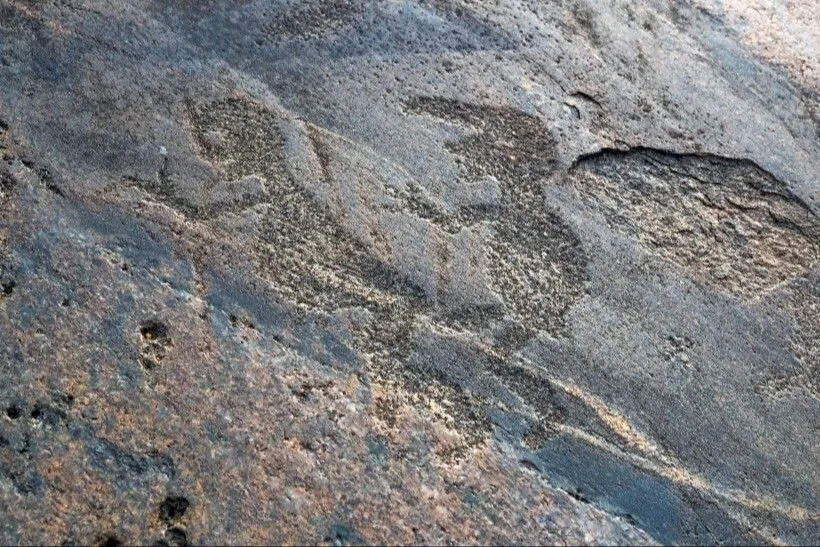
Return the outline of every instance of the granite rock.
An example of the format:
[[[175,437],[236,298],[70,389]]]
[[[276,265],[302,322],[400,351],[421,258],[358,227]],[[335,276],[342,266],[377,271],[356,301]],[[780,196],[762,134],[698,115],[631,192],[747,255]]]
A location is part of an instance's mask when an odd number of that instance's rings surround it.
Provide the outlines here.
[[[809,0],[784,4],[726,0],[564,1],[377,0],[185,0],[0,0],[0,544],[317,544],[401,543],[810,544],[820,540],[820,130],[818,71],[820,22]]]

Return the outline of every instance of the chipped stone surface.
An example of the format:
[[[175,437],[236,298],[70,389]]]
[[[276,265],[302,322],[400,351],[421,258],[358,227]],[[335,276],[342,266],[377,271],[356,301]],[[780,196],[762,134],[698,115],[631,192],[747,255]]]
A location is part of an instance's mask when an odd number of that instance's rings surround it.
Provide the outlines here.
[[[639,150],[627,153],[605,152],[582,160],[571,170],[569,181],[591,206],[601,209],[612,226],[632,230],[647,252],[660,255],[714,286],[740,296],[751,296],[805,273],[820,260],[820,223],[806,204],[770,175],[751,162],[711,156],[679,155],[650,150]]]
[[[819,514],[820,204],[816,69],[810,1],[781,7],[728,1],[560,2],[208,0],[204,2],[0,0],[0,445],[0,542],[7,544],[202,544],[817,543]]]

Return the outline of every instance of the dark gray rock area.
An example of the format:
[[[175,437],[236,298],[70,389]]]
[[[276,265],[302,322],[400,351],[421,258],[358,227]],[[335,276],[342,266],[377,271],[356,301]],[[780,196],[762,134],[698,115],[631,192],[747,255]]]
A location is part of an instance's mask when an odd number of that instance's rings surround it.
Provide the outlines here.
[[[805,22],[812,1],[765,8],[763,0],[538,1],[363,0],[0,0],[0,544],[815,544],[820,540],[820,88],[820,20]]]

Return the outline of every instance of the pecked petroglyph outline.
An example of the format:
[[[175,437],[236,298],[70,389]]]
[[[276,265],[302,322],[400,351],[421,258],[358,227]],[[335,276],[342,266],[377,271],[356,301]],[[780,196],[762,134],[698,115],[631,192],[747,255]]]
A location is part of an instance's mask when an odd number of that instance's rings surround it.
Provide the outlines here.
[[[551,383],[580,401],[595,412],[601,420],[619,437],[626,442],[627,450],[575,426],[561,423],[552,424],[555,428],[612,452],[640,467],[681,484],[688,485],[703,492],[752,509],[763,509],[780,514],[796,520],[810,520],[817,517],[804,508],[781,505],[769,498],[754,500],[742,492],[726,491],[714,486],[705,479],[690,473],[654,450],[651,442],[644,436],[622,415],[611,409],[602,401],[578,386],[551,378]],[[410,297],[394,294],[389,288],[382,294],[386,297],[371,309],[382,324],[401,325],[396,332],[375,332],[365,335],[364,346],[359,348],[373,358],[383,358],[391,362],[400,361],[411,351],[412,335],[429,310],[422,296]],[[468,407],[481,406],[481,402],[472,398],[470,394],[450,391],[444,397],[458,398]],[[374,286],[367,290],[368,282],[366,276],[362,276],[362,291],[354,291],[367,301],[374,292],[381,294]],[[512,353],[508,351],[499,352],[493,348],[483,348],[505,362]],[[446,389],[441,384],[442,379],[430,379],[431,383],[436,384],[431,394],[436,395],[436,389]],[[399,351],[392,353],[388,345],[402,346]],[[432,209],[421,209],[421,211],[440,211],[433,202]],[[310,195],[305,193],[307,200],[315,204]],[[196,222],[207,222],[207,218],[198,218]],[[313,154],[320,155],[314,144]],[[260,200],[254,207],[264,204],[264,200]],[[156,196],[161,202],[164,196]],[[332,306],[324,311],[336,309]],[[478,222],[486,220],[481,217]]]

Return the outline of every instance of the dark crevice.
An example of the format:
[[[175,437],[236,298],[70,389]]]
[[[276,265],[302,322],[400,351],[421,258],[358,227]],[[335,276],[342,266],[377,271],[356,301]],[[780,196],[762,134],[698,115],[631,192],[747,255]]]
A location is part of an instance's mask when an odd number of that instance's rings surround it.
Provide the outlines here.
[[[187,534],[185,530],[179,527],[171,527],[165,531],[165,540],[170,547],[184,547],[189,545]]]
[[[180,496],[169,496],[161,503],[159,512],[160,519],[166,522],[174,521],[182,517],[185,513],[189,506],[189,502],[187,498]]]
[[[148,320],[142,324],[139,331],[142,343],[141,351],[139,359],[140,363],[148,370],[152,370],[158,367],[161,361],[165,360],[169,347],[173,346],[169,333],[169,329],[166,324],[157,320]]]
[[[570,496],[579,501],[586,504],[590,504],[591,503],[589,499],[587,499],[583,492],[580,488],[576,488],[570,489],[565,490]]]
[[[102,540],[99,544],[102,547],[118,547],[124,545],[122,541],[114,535],[109,535]]]
[[[7,415],[10,419],[14,420],[18,419],[21,415],[22,411],[19,406],[15,405],[10,405],[6,410]]]
[[[16,281],[12,280],[0,283],[0,289],[2,289],[2,294],[6,296],[10,296],[13,292],[16,286]]]
[[[584,92],[577,91],[570,94],[571,97],[578,98],[591,103],[595,104],[599,109],[603,109],[601,103],[596,99],[590,95]]]

